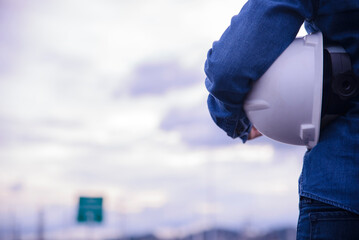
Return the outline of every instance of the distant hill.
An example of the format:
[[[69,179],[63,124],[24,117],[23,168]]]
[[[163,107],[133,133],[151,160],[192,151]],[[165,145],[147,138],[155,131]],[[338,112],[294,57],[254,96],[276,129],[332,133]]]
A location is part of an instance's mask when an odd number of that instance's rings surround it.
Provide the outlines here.
[[[139,236],[131,236],[123,238],[113,239],[107,239],[110,240],[295,240],[296,236],[296,229],[292,228],[284,228],[272,230],[266,233],[253,236],[253,234],[249,234],[244,232],[239,232],[231,230],[223,229],[212,229],[197,233],[188,235],[182,238],[165,239],[161,239],[152,234],[148,234]]]

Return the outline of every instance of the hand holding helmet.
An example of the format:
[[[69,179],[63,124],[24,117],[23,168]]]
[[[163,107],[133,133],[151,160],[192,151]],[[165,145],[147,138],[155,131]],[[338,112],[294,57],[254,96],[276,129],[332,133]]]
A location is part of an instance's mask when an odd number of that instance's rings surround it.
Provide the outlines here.
[[[262,136],[262,135],[253,125],[248,136],[248,140],[252,140],[258,137]]]

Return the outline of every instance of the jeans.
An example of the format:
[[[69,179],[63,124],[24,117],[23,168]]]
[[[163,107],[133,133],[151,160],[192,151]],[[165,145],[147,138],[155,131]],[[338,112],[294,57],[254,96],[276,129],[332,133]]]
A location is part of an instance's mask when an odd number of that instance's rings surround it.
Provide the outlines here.
[[[300,197],[299,207],[300,211],[297,229],[297,240],[359,240],[359,215],[353,213],[309,198],[304,197]]]

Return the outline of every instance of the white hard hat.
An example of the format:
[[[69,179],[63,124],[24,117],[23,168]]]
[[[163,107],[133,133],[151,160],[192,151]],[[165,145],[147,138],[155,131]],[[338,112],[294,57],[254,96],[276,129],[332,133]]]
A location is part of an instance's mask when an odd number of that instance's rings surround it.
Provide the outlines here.
[[[352,73],[350,57],[342,47],[327,47],[323,49],[323,36],[320,32],[300,38],[296,38],[263,75],[254,84],[244,103],[244,109],[249,119],[256,128],[264,135],[275,140],[285,143],[297,145],[304,145],[311,149],[318,143],[321,126],[331,120],[332,116],[345,113],[346,101],[358,93],[359,85],[359,78]]]
[[[311,148],[318,142],[320,130],[322,99],[323,77],[323,42],[321,33],[318,33],[295,39],[290,45],[276,60],[260,79],[256,81],[244,104],[244,109],[249,119],[256,128],[264,135],[278,141],[290,144],[301,145],[305,145]]]

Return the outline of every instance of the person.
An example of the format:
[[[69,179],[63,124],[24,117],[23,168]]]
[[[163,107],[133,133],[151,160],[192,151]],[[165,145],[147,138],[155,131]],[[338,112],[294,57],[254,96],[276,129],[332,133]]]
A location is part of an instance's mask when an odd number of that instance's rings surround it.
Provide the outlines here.
[[[212,47],[208,52],[205,68],[206,77],[205,85],[209,93],[207,103],[210,114],[215,123],[226,132],[229,137],[242,139],[243,143],[260,135],[247,118],[243,108],[243,103],[254,82],[262,76],[275,60],[288,46],[294,40],[303,22],[308,34],[321,31],[326,45],[340,45],[345,49],[351,58],[354,75],[359,76],[359,0],[278,0],[248,0],[238,14],[232,18],[230,25],[225,31],[218,41],[214,42]],[[347,113],[337,118],[321,131],[319,142],[316,146],[305,153],[302,170],[299,180],[299,216],[297,228],[297,239],[359,239],[359,96],[350,100]]]

